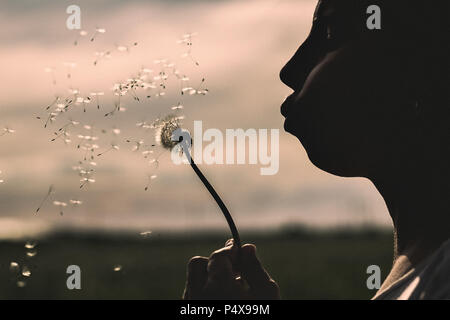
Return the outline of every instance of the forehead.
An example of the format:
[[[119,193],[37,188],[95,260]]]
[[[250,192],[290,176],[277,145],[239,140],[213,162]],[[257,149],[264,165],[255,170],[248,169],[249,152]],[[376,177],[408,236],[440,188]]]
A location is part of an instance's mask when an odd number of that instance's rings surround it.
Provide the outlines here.
[[[358,13],[357,4],[358,0],[319,0],[314,13],[314,19],[333,17],[351,17]]]

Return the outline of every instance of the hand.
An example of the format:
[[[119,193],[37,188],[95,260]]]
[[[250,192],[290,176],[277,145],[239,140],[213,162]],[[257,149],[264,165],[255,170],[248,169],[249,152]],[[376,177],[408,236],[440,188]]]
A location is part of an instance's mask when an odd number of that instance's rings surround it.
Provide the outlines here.
[[[218,250],[212,253],[209,258],[197,256],[190,259],[187,270],[187,276],[186,287],[182,299],[280,299],[279,288],[276,283],[263,268],[256,255],[256,247],[251,244],[247,244],[241,247],[240,256],[238,260],[238,249],[234,244],[232,238],[226,243],[224,248]]]

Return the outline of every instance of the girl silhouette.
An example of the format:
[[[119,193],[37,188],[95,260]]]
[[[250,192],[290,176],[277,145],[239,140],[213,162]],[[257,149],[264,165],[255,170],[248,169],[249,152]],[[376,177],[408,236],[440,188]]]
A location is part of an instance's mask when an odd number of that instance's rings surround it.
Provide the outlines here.
[[[450,200],[449,147],[450,143],[448,85],[448,29],[445,16],[448,12],[448,1],[410,0],[321,0],[317,5],[310,34],[281,71],[280,79],[295,92],[282,104],[281,112],[285,118],[285,130],[296,136],[304,147],[312,163],[321,169],[335,175],[347,177],[366,177],[373,183],[384,198],[393,222],[395,235],[393,268],[374,299],[450,299]],[[213,253],[209,258],[195,257],[189,263],[185,298],[280,298],[277,285],[264,270],[256,257],[254,245],[244,245],[239,266],[240,278],[236,278],[236,250],[229,241],[226,247]],[[367,8],[376,4],[380,10],[380,29],[369,28]],[[243,286],[243,278],[248,285]]]

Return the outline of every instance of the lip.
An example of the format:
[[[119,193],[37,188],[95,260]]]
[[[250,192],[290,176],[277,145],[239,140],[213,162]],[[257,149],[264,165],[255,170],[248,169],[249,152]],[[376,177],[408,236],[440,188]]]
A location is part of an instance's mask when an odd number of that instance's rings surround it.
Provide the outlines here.
[[[281,114],[286,118],[288,115],[291,108],[292,102],[296,95],[296,92],[294,92],[286,98],[284,102],[282,104],[280,110]]]

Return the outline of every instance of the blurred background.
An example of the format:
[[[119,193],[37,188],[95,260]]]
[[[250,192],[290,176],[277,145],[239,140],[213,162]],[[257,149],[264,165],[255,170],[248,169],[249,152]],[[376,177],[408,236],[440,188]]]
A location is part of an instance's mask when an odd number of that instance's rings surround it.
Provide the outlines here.
[[[1,88],[0,105],[0,225],[0,298],[117,298],[176,299],[181,296],[187,259],[194,255],[205,255],[222,246],[229,236],[224,218],[206,190],[188,166],[172,164],[169,153],[155,148],[153,156],[158,156],[159,167],[142,156],[142,149],[134,150],[141,139],[146,146],[155,143],[154,130],[143,130],[137,123],[152,123],[156,118],[175,112],[170,108],[181,102],[184,127],[192,129],[194,120],[203,120],[203,129],[280,129],[280,169],[274,176],[260,176],[260,165],[201,165],[202,169],[230,209],[245,242],[254,242],[267,269],[280,284],[283,297],[289,299],[316,298],[369,298],[375,293],[366,288],[366,268],[372,264],[380,265],[384,278],[390,269],[392,245],[391,224],[384,201],[367,179],[334,177],[313,167],[298,139],[284,132],[279,107],[290,90],[279,81],[278,72],[309,33],[316,0],[203,1],[199,0],[129,1],[109,0],[87,1],[7,1],[0,3],[0,69]],[[105,117],[114,107],[113,85],[138,76],[143,69],[152,69],[151,77],[157,77],[165,64],[173,64],[168,68],[190,78],[184,83],[171,74],[163,87],[153,89],[151,99],[141,92],[139,102],[128,94],[120,101],[126,111]],[[48,117],[47,107],[58,97],[70,97],[70,90],[77,90],[86,97],[92,92],[104,92],[97,100],[77,106],[43,127]],[[78,264],[83,272],[83,290],[67,291],[65,268],[70,264]],[[79,30],[68,30],[66,8],[73,3],[81,7],[81,28],[88,34],[80,37]],[[84,160],[85,152],[77,147],[79,134],[99,137],[93,159]],[[78,166],[95,170],[94,181],[81,188]],[[81,123],[70,130],[70,143],[61,138],[51,141],[71,119]],[[180,95],[182,85],[209,90],[207,95]],[[12,261],[32,271],[30,275],[16,274],[9,270]],[[97,158],[97,153],[107,151],[112,142],[120,147]],[[45,198],[51,184],[54,189],[37,214],[37,209]],[[187,46],[186,35],[192,33],[192,46]],[[70,200],[83,202],[76,206]]]

